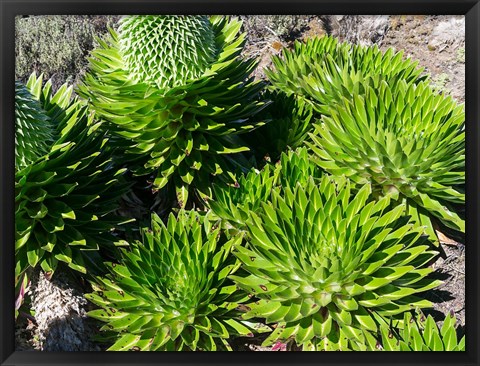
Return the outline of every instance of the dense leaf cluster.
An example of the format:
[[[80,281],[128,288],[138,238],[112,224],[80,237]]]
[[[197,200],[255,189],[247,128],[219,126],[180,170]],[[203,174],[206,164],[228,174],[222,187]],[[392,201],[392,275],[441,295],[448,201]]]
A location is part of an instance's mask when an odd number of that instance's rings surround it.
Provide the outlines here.
[[[454,317],[448,314],[441,329],[420,311],[433,305],[423,295],[441,284],[430,276],[439,251],[435,227],[447,228],[461,235],[465,231],[464,213],[465,143],[463,106],[431,89],[417,64],[390,50],[384,53],[375,47],[355,46],[326,37],[295,44],[274,59],[266,82],[251,78],[257,61],[240,56],[246,40],[238,20],[217,16],[128,16],[93,50],[89,69],[77,91],[80,97],[72,98],[72,88],[65,85],[53,94],[51,84],[33,75],[26,86],[16,83],[16,288],[24,289],[25,275],[38,266],[52,275],[60,263],[84,274],[94,289],[87,297],[97,308],[88,314],[103,323],[100,339],[112,350],[232,350],[234,338],[267,332],[263,345],[293,343],[304,350],[464,350],[465,340],[457,341]],[[125,225],[134,215],[125,210],[126,195],[174,203],[166,211],[149,213],[147,221]]]

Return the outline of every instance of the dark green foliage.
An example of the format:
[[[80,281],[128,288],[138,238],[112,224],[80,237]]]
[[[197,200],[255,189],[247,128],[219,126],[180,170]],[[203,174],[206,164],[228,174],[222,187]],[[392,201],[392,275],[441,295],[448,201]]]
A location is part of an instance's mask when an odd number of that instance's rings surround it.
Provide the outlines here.
[[[273,102],[257,117],[261,120],[269,121],[269,122],[243,136],[244,140],[248,143],[255,156],[260,165],[266,161],[276,162],[282,153],[304,145],[306,139],[308,139],[308,133],[312,130],[315,119],[313,109],[310,103],[302,99],[297,98],[293,95],[287,96],[284,92],[266,92],[264,98]]]
[[[117,200],[129,187],[121,178],[125,170],[119,170],[112,167],[110,154],[102,150],[107,141],[103,134],[96,132],[98,125],[79,100],[71,98],[72,88],[65,84],[56,93],[52,93],[52,85],[48,81],[42,88],[42,79],[31,75],[27,88],[40,107],[37,112],[45,116],[36,122],[50,121],[52,129],[52,141],[46,153],[31,161],[28,165],[17,167],[15,179],[15,213],[16,235],[15,249],[16,263],[16,281],[27,268],[40,265],[43,270],[52,274],[60,261],[66,263],[70,268],[85,273],[88,268],[94,269],[101,264],[101,259],[96,251],[100,248],[114,250],[114,242],[118,240],[110,231],[123,220],[110,215],[117,207]],[[29,134],[28,125],[24,125],[22,132],[24,136],[33,136]],[[18,111],[17,116],[25,115],[25,111]],[[21,110],[25,104],[16,104]]]
[[[52,141],[53,128],[48,117],[41,107],[39,101],[35,99],[24,85],[19,82],[15,82],[15,126],[16,130],[15,139],[15,155],[16,159],[15,164],[17,170],[22,168],[32,163],[41,156],[46,154]]]

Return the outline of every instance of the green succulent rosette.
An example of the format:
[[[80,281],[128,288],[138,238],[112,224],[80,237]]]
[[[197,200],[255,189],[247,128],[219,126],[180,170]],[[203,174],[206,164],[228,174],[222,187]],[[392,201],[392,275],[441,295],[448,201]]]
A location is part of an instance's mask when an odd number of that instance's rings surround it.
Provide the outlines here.
[[[108,141],[103,134],[96,132],[99,126],[78,99],[71,97],[72,89],[65,84],[56,93],[52,92],[50,80],[42,88],[42,78],[31,75],[26,87],[17,87],[16,105],[17,147],[17,152],[15,182],[15,217],[16,235],[15,239],[16,283],[27,268],[39,266],[45,271],[53,274],[59,262],[63,262],[73,269],[85,273],[88,268],[95,269],[101,258],[98,253],[99,248],[112,252],[117,239],[111,230],[122,221],[111,213],[117,208],[117,201],[128,187],[122,177],[124,170],[111,167],[111,156],[103,150]],[[25,148],[31,146],[32,150]]]
[[[422,292],[436,287],[442,282],[427,277],[433,270],[426,266],[438,253],[430,249],[430,244],[419,228],[408,221],[401,206],[391,209],[389,196],[376,201],[371,199],[371,187],[367,184],[351,199],[352,185],[347,179],[338,183],[331,177],[325,176],[316,184],[312,178],[306,188],[299,184],[292,188],[285,188],[281,194],[274,189],[271,202],[262,204],[261,209],[250,213],[251,221],[247,221],[247,247],[238,246],[234,252],[249,275],[231,275],[237,285],[259,301],[249,303],[245,319],[257,318],[264,319],[267,325],[276,324],[275,329],[263,344],[292,339],[306,350],[366,350],[369,335],[376,336],[381,319],[402,317],[403,312],[416,308],[432,307],[431,303],[417,295]]]
[[[215,42],[215,34],[208,17],[202,16],[130,16],[122,19],[119,31],[121,35],[120,42],[120,50],[127,69],[137,83],[146,82],[156,85],[159,89],[163,89],[186,84],[190,80],[199,78],[215,61],[217,54],[217,50]]]
[[[351,98],[345,98],[332,110],[330,116],[324,116],[310,135],[312,141],[307,143],[314,155],[313,159],[325,171],[336,176],[346,176],[360,186],[371,182],[375,196],[390,195],[395,201],[406,203],[406,213],[410,215],[422,226],[433,241],[437,241],[431,218],[458,232],[465,232],[465,220],[458,215],[464,209],[465,197],[464,189],[465,181],[465,117],[464,106],[456,103],[452,98],[439,95],[432,90],[426,82],[411,84],[402,81],[393,86],[382,80],[377,88],[366,87],[364,96],[356,95]]]
[[[405,313],[402,325],[400,328],[386,321],[381,325],[380,330],[381,335],[376,343],[374,339],[370,339],[369,347],[373,350],[400,351],[465,351],[465,334],[460,340],[457,334],[457,330],[455,326],[456,320],[455,316],[452,312],[446,315],[440,328],[437,325],[434,319],[431,315],[425,316],[420,310],[415,313],[409,312]]]
[[[282,189],[288,187],[292,188],[298,183],[305,185],[309,182],[310,177],[316,179],[322,176],[322,171],[317,165],[310,161],[309,154],[306,148],[299,148],[281,154],[280,158],[275,164],[269,163],[264,166],[260,172],[258,169],[252,169],[246,174],[242,174],[235,185],[227,185],[213,184],[214,199],[209,201],[208,205],[214,215],[210,215],[211,219],[215,216],[219,218],[224,222],[223,226],[228,229],[245,230],[245,222],[249,220],[249,211],[255,212],[261,208],[261,203],[271,201],[272,190],[277,189]]]
[[[232,171],[251,165],[240,153],[250,150],[239,135],[249,131],[262,124],[254,116],[265,107],[265,103],[259,101],[263,83],[249,76],[257,65],[255,59],[244,60],[239,56],[245,43],[245,34],[239,34],[241,25],[239,21],[218,16],[153,16],[130,16],[122,19],[118,33],[112,30],[110,39],[100,40],[100,46],[92,52],[90,67],[83,84],[79,86],[78,93],[88,99],[97,116],[108,122],[103,127],[114,136],[115,143],[125,151],[120,160],[138,175],[154,174],[154,189],[161,189],[169,183],[174,186],[179,206],[185,207],[193,190],[199,199],[211,196],[210,183],[215,176],[233,183],[234,177]]]
[[[114,351],[122,350],[163,351],[198,350],[202,351],[231,350],[230,337],[250,334],[252,330],[247,323],[243,324],[236,308],[246,297],[245,293],[239,291],[228,276],[238,270],[239,264],[231,254],[231,247],[242,241],[240,237],[226,241],[218,228],[214,229],[208,220],[203,220],[197,212],[180,210],[176,219],[171,213],[165,225],[155,213],[152,218],[152,230],[144,229],[142,242],[132,243],[128,251],[123,249],[120,263],[108,263],[110,274],[106,277],[97,277],[97,284],[93,284],[95,292],[86,296],[89,300],[102,308],[91,311],[88,315],[106,323],[101,329],[106,332],[103,338],[115,340],[109,350]]]
[[[316,111],[316,115],[329,115],[334,103],[343,97],[349,98],[353,95],[363,95],[366,86],[375,87],[383,80],[391,85],[401,80],[410,85],[425,80],[428,76],[423,73],[423,68],[418,68],[418,62],[403,58],[403,51],[395,53],[391,47],[384,53],[376,46],[353,45],[347,42],[341,43],[334,37],[325,36],[325,37],[309,39],[305,43],[295,42],[293,49],[284,49],[281,56],[273,56],[272,60],[274,67],[266,71],[268,77],[272,84],[272,89],[288,95],[292,95],[310,105]]]

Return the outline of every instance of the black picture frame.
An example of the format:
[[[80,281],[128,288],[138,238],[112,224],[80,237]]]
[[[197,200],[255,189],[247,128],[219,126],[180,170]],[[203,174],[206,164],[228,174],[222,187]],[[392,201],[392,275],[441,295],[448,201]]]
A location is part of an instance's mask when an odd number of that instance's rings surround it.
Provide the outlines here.
[[[479,151],[480,61],[480,1],[424,0],[385,1],[377,0],[360,1],[348,0],[284,0],[278,1],[256,0],[161,0],[78,0],[66,2],[59,0],[0,0],[1,27],[0,32],[1,91],[0,168],[1,173],[0,188],[0,231],[1,235],[0,270],[0,365],[124,365],[128,364],[151,365],[157,364],[174,365],[278,365],[317,365],[374,365],[478,365],[480,359],[479,318],[480,260],[478,248],[479,242],[478,191],[479,183]],[[311,14],[355,14],[359,15],[390,14],[394,15],[405,14],[425,15],[429,14],[466,15],[466,162],[467,166],[466,205],[466,272],[466,352],[255,352],[224,353],[220,352],[191,353],[181,352],[147,352],[143,353],[127,352],[15,352],[14,343],[14,277],[14,162],[14,16],[24,14],[34,15],[47,14],[134,14],[142,14]]]

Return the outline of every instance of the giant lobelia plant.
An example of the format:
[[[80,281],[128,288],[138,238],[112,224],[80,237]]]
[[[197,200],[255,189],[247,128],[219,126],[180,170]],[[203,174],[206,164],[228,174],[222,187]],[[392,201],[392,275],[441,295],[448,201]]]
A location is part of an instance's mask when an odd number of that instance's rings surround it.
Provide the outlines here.
[[[192,188],[202,199],[211,196],[210,183],[215,175],[226,181],[234,182],[233,170],[250,164],[237,153],[248,151],[248,146],[237,136],[263,124],[251,118],[266,106],[258,97],[264,85],[259,81],[254,82],[250,75],[256,66],[255,59],[243,60],[240,56],[245,40],[245,34],[239,34],[241,25],[239,21],[218,16],[150,16],[129,16],[122,19],[118,33],[112,30],[110,39],[100,40],[100,46],[91,54],[90,69],[77,92],[87,99],[99,117],[106,121],[105,129],[114,135],[116,144],[124,149],[125,153],[120,160],[125,163],[138,175],[154,174],[153,188],[157,190],[169,185],[174,186],[179,206],[185,208]]]
[[[426,277],[433,270],[426,265],[437,255],[419,228],[408,221],[403,213],[404,207],[398,206],[391,210],[389,197],[384,197],[376,201],[371,199],[371,186],[367,183],[351,199],[352,185],[347,179],[337,182],[331,176],[323,176],[317,184],[312,179],[304,188],[300,183],[293,188],[286,187],[281,193],[272,190],[272,201],[261,205],[261,209],[250,213],[252,219],[247,222],[247,246],[237,246],[234,252],[249,275],[236,275],[231,276],[238,286],[248,292],[256,301],[249,303],[245,318],[263,318],[268,325],[276,324],[275,329],[263,344],[292,339],[306,350],[367,350],[369,334],[375,336],[382,318],[399,318],[404,312],[417,307],[432,307],[431,303],[416,295],[440,285],[440,281]]]
[[[170,214],[166,226],[155,213],[152,218],[152,229],[143,228],[143,241],[131,244],[130,250],[122,250],[121,263],[109,263],[110,274],[106,277],[98,277],[97,284],[93,284],[95,292],[86,297],[102,308],[89,312],[89,316],[107,323],[102,328],[105,332],[104,339],[113,339],[114,343],[108,350],[137,350],[141,351],[182,350],[201,350],[205,351],[230,350],[229,338],[235,335],[246,335],[252,331],[247,325],[243,324],[236,309],[239,303],[246,299],[246,294],[238,290],[228,276],[236,271],[240,264],[231,254],[231,247],[242,241],[240,237],[226,240],[219,228],[213,228],[209,220],[203,220],[197,212],[180,210],[177,218]]]
[[[26,86],[16,83],[15,110],[16,124],[15,223],[16,228],[15,249],[16,268],[15,273],[17,282],[25,270],[39,265],[45,271],[53,274],[59,262],[63,262],[73,269],[85,273],[88,267],[94,269],[101,260],[96,251],[100,248],[113,250],[117,239],[110,231],[122,221],[111,214],[117,207],[116,202],[129,186],[121,179],[125,169],[116,169],[111,166],[111,156],[103,150],[107,141],[104,134],[96,132],[98,125],[77,98],[71,98],[72,88],[65,84],[56,93],[52,93],[50,81],[42,87],[42,77],[31,76]]]
[[[48,117],[40,104],[40,102],[34,98],[26,86],[19,82],[15,82],[15,124],[16,128],[15,133],[15,165],[17,171],[32,163],[41,156],[45,155],[49,151],[49,146],[53,141],[53,127]]]
[[[311,135],[311,141],[306,143],[314,154],[314,161],[327,172],[336,176],[346,176],[360,186],[371,182],[374,193],[377,197],[388,195],[397,203],[405,203],[407,214],[412,216],[425,230],[432,240],[437,241],[431,220],[433,218],[450,228],[461,232],[465,231],[465,222],[457,212],[464,206],[465,198],[464,190],[465,176],[465,114],[463,105],[457,104],[452,98],[436,94],[426,82],[411,84],[401,81],[392,86],[383,80],[376,88],[366,87],[364,95],[356,95],[350,98],[345,98],[330,111],[330,116],[324,116]]]
[[[354,95],[363,95],[367,87],[377,88],[382,80],[393,85],[402,80],[409,84],[415,84],[427,78],[422,68],[417,67],[418,62],[403,58],[403,52],[395,53],[392,48],[384,53],[377,48],[341,43],[334,37],[311,38],[305,42],[295,42],[293,49],[284,49],[282,55],[271,57],[274,67],[265,71],[271,83],[269,89],[274,103],[265,112],[272,121],[247,135],[248,141],[254,146],[261,146],[254,149],[258,157],[271,156],[275,158],[288,146],[292,148],[299,147],[310,141],[308,133],[312,132],[320,116],[325,115],[329,116],[336,103],[343,98],[350,98]]]

